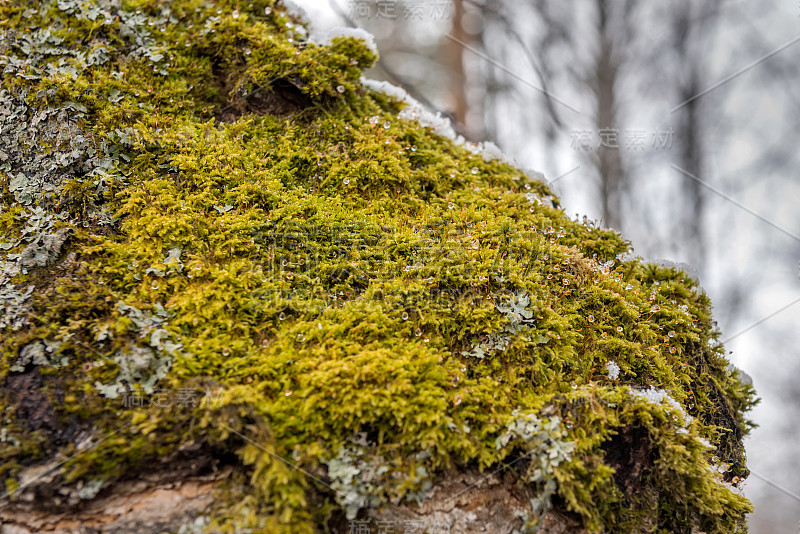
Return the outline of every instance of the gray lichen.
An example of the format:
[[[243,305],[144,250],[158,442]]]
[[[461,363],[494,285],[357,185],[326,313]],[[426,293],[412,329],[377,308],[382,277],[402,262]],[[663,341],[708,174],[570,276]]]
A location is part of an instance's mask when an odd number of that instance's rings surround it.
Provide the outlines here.
[[[378,507],[390,501],[394,503],[400,502],[397,497],[392,499],[387,496],[387,487],[410,483],[415,489],[403,492],[403,500],[410,502],[421,502],[432,485],[428,470],[419,464],[412,475],[392,469],[390,462],[376,454],[369,454],[366,448],[357,446],[341,446],[337,456],[326,461],[331,487],[336,493],[336,500],[345,511],[348,519],[353,519],[361,509]],[[423,461],[430,455],[423,451],[417,455],[417,460]]]
[[[106,398],[114,399],[134,389],[139,389],[147,395],[155,392],[157,382],[166,376],[172,364],[174,357],[178,355],[182,345],[174,341],[172,333],[165,329],[167,315],[162,307],[157,307],[155,315],[148,311],[143,311],[124,303],[118,303],[117,310],[131,320],[135,332],[144,344],[129,343],[127,347],[117,350],[111,358],[111,362],[117,366],[119,371],[114,381],[109,384],[95,383],[95,388]],[[110,336],[108,329],[102,329],[95,338],[102,341]]]
[[[24,372],[26,366],[30,365],[50,367],[60,367],[66,365],[67,361],[67,357],[59,354],[60,342],[54,342],[46,340],[38,340],[25,346],[21,349],[19,358],[10,369],[13,372]]]
[[[10,283],[4,275],[0,274],[0,330],[10,326],[14,331],[22,328],[27,322],[27,316],[30,311],[27,302],[35,289],[35,285],[29,285],[24,292],[18,289],[14,284]]]
[[[534,413],[526,413],[515,410],[512,414],[515,418],[508,423],[505,431],[496,441],[496,448],[501,449],[513,444],[525,451],[523,456],[528,458],[521,477],[539,492],[531,501],[531,514],[525,522],[534,526],[541,516],[551,510],[552,506],[551,500],[558,488],[554,469],[570,459],[570,453],[576,449],[576,442],[564,440],[567,435],[567,431],[561,428],[561,419],[556,416],[546,419],[541,419]]]
[[[527,308],[530,304],[530,298],[524,291],[512,296],[507,304],[497,304],[496,308],[508,321],[501,332],[491,333],[484,336],[480,341],[474,343],[469,351],[462,351],[462,355],[482,359],[496,352],[502,352],[511,344],[513,337],[526,330],[533,324],[533,312]],[[545,336],[538,336],[537,343],[543,344],[550,340]],[[502,279],[497,280],[502,283]]]

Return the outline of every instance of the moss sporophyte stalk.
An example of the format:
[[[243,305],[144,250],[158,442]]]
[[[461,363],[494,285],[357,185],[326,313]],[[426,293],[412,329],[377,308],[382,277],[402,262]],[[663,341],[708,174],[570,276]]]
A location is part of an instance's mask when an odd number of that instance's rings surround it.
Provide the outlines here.
[[[48,481],[51,488],[77,488],[80,500],[91,501],[156,460],[192,448],[226,461],[235,473],[221,485],[203,527],[209,532],[322,532],[334,517],[357,518],[380,506],[423,504],[437,482],[460,470],[508,470],[533,497],[523,527],[532,531],[552,509],[570,515],[589,532],[743,532],[750,505],[734,486],[748,475],[742,442],[755,393],[728,367],[706,296],[685,272],[636,259],[619,233],[569,219],[543,181],[511,166],[492,145],[474,146],[456,137],[447,121],[424,110],[400,89],[361,78],[378,57],[363,33],[337,32],[321,43],[310,39],[305,23],[278,1],[98,0],[6,1],[0,4],[0,262],[1,466],[7,504],[39,490],[22,479],[25,470],[53,457],[68,458]],[[33,399],[41,417],[25,416]]]

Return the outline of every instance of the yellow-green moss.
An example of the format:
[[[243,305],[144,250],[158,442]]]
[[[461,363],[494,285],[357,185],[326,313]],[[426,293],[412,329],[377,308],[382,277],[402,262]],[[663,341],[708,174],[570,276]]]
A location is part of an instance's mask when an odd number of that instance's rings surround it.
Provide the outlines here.
[[[4,258],[12,276],[2,279],[1,313],[24,309],[27,325],[4,327],[0,375],[13,378],[23,348],[40,339],[59,344],[55,352],[64,366],[38,365],[58,418],[95,428],[98,444],[65,464],[63,485],[87,479],[109,484],[147,462],[199,442],[219,455],[238,454],[240,476],[213,512],[212,528],[232,533],[238,525],[264,532],[316,532],[338,506],[335,493],[275,457],[291,458],[302,469],[324,479],[332,461],[359,461],[377,468],[368,502],[424,499],[424,488],[448,469],[495,466],[513,452],[543,446],[520,438],[498,447],[498,440],[523,411],[548,425],[559,421],[572,451],[543,477],[518,476],[543,494],[557,481],[554,505],[577,514],[592,531],[741,532],[750,504],[722,483],[747,476],[741,439],[754,392],[730,372],[712,325],[709,301],[685,272],[622,258],[630,246],[616,233],[568,219],[543,184],[498,161],[488,161],[412,122],[396,118],[401,104],[360,85],[360,73],[377,59],[361,41],[340,36],[327,47],[309,43],[300,23],[271,1],[251,2],[61,0],[35,4],[13,0],[0,4],[2,97],[25,112],[2,120],[15,125],[42,122],[46,142],[20,137],[18,154],[0,154]],[[56,447],[50,435],[17,419],[12,393],[0,397],[5,416],[0,471],[9,490],[16,490],[19,470],[49,453],[75,454],[75,443]],[[626,494],[607,456],[615,436],[645,436],[646,459],[635,494]],[[70,228],[69,239],[27,268],[13,255],[50,237],[59,228]],[[651,386],[669,394],[693,419],[685,419],[668,403],[648,402],[634,392]],[[54,164],[47,176],[23,172],[30,150]],[[126,385],[158,402],[151,406],[122,406]],[[52,225],[25,232],[37,208],[54,217]],[[612,360],[621,370],[616,380],[604,368]],[[37,289],[25,299],[21,291],[31,283]],[[722,477],[711,464],[731,466]]]

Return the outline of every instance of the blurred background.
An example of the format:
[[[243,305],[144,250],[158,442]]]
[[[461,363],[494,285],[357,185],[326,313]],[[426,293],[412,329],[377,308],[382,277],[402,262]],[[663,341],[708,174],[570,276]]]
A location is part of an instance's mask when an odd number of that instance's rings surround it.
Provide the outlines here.
[[[738,0],[674,0],[668,3],[618,0],[294,0],[306,12],[316,34],[337,26],[360,26],[375,35],[382,59],[367,76],[399,85],[431,109],[451,118],[458,132],[471,141],[492,140],[521,167],[543,172],[555,187],[568,214],[595,219],[622,232],[632,242],[635,254],[647,258],[689,263],[714,304],[715,316],[731,361],[751,376],[762,402],[749,416],[760,425],[745,442],[752,474],[743,490],[756,506],[749,523],[751,533],[800,533],[800,281],[800,160],[800,4],[795,0],[766,0],[757,3]]]

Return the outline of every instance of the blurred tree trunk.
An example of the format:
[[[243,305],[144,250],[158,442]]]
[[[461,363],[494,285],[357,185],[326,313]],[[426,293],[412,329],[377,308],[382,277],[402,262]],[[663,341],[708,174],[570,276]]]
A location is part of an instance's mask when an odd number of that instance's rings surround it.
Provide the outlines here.
[[[683,184],[685,194],[684,233],[684,243],[690,244],[688,251],[692,264],[699,267],[705,265],[706,256],[705,231],[703,223],[704,209],[704,192],[700,183],[684,175]],[[693,100],[686,105],[683,118],[680,122],[680,130],[683,140],[680,144],[679,161],[679,166],[695,176],[701,177],[704,157],[702,145],[699,104],[697,100]],[[688,81],[681,89],[681,100],[693,98],[701,89],[696,70],[689,67],[690,72]]]
[[[597,151],[596,164],[600,180],[600,189],[603,221],[609,227],[621,230],[622,220],[622,197],[628,188],[620,147],[616,89],[618,78],[617,52],[615,49],[614,28],[610,20],[613,16],[609,0],[596,0],[597,13],[598,47],[595,58],[592,88],[595,93],[596,108],[595,124],[601,143]]]
[[[470,132],[468,123],[469,104],[467,92],[468,78],[465,70],[464,49],[461,43],[467,43],[471,42],[471,36],[464,27],[465,9],[463,0],[453,0],[454,9],[450,34],[455,38],[446,41],[444,45],[444,53],[445,63],[450,71],[449,82],[450,110],[458,131]]]
[[[704,12],[696,13],[694,2],[684,1],[674,5],[674,19],[673,28],[674,44],[673,48],[678,57],[677,93],[682,106],[678,123],[679,141],[678,165],[687,172],[703,180],[703,167],[705,156],[702,108],[698,95],[707,85],[702,78],[703,64],[703,56],[695,52],[703,47],[703,41],[708,33],[707,22],[713,19],[707,15],[717,10],[718,1],[714,1],[704,6]],[[706,264],[706,233],[703,222],[705,207],[705,200],[703,187],[697,180],[683,175],[684,211],[681,222],[682,230],[681,235],[692,263],[700,269]]]

